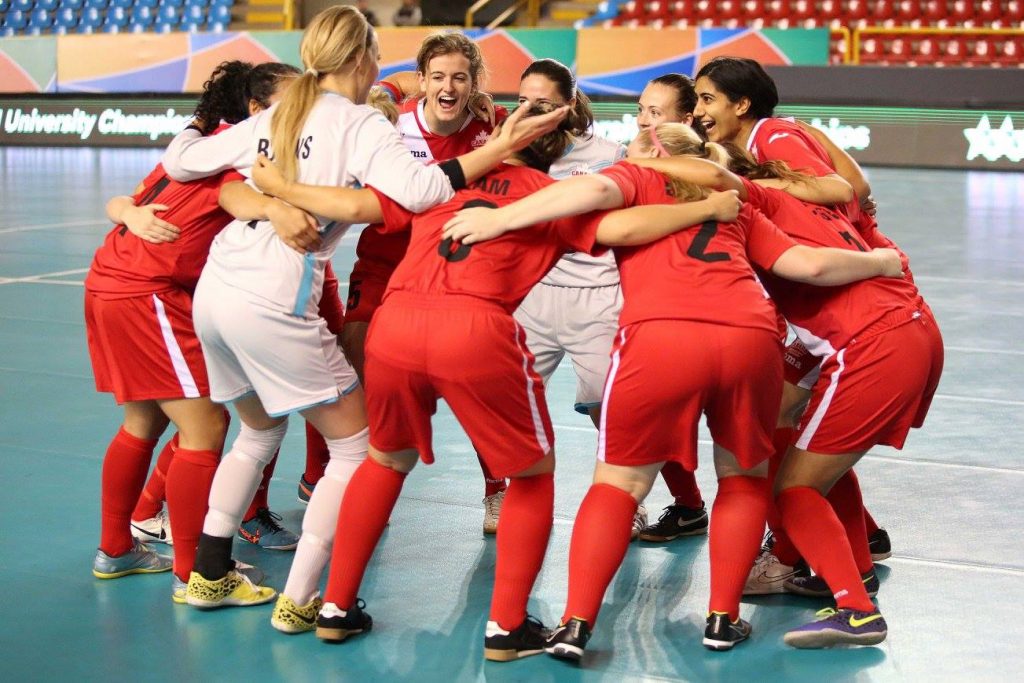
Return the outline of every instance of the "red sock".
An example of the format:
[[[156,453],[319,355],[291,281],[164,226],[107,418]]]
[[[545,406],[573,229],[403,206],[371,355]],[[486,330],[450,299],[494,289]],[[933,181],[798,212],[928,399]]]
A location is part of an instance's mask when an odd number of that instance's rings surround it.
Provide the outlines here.
[[[305,422],[306,436],[306,462],[303,477],[308,484],[314,485],[321,479],[330,458],[328,447],[324,438],[311,423]]]
[[[163,507],[165,496],[165,487],[166,475],[178,443],[178,434],[176,433],[165,445],[158,457],[156,465],[149,477],[132,513],[131,518],[138,521],[149,519],[156,516]]]
[[[489,468],[481,456],[477,453],[478,461],[485,479],[485,498],[507,489],[507,483],[505,479],[497,478],[492,474]]]
[[[858,570],[862,574],[871,570],[873,566],[864,519],[864,511],[859,483],[855,473],[851,470],[841,477],[830,491],[827,498],[845,529]]]
[[[864,515],[866,532],[869,537],[879,530],[879,526],[865,506],[863,511]]]
[[[103,461],[101,488],[101,538],[99,548],[111,556],[120,556],[133,548],[134,541],[130,531],[131,512],[143,488],[152,456],[157,440],[143,440],[131,435],[122,426],[109,445]]]
[[[802,559],[799,552],[790,540],[783,526],[778,508],[774,499],[769,495],[767,514],[767,524],[773,535],[774,541],[772,553],[783,565],[794,566]],[[773,453],[769,460],[769,472],[768,479],[770,490],[774,483],[777,472],[789,448],[792,444],[796,429],[785,427],[776,429],[773,435]]]
[[[525,619],[528,599],[543,562],[553,522],[554,483],[553,472],[526,477],[513,478],[507,487],[498,526],[495,578],[489,619],[497,622],[502,629],[510,630],[519,627]]]
[[[243,517],[243,521],[248,521],[252,519],[260,509],[269,508],[268,497],[269,486],[279,455],[279,449],[270,462],[265,467],[263,473],[263,477],[252,500],[248,509]]]
[[[704,503],[696,480],[695,473],[687,470],[679,463],[674,461],[668,461],[663,466],[661,474],[671,494],[675,499],[674,504],[693,509],[701,509]]]
[[[187,581],[192,570],[197,547],[207,510],[211,486],[221,455],[220,451],[200,451],[178,448],[167,475],[167,499],[174,544],[174,573],[181,581]]]
[[[768,497],[767,479],[744,476],[731,476],[720,480],[712,509],[709,545],[711,574],[711,586],[709,612],[727,612],[731,621],[739,619],[739,604],[743,588],[757,555],[765,523]]]
[[[590,487],[578,511],[571,539],[569,559],[569,585],[566,609],[561,621],[565,623],[572,618],[584,619],[593,628],[607,588],[621,564],[629,544],[633,518],[638,504],[629,493],[608,484],[595,484]]]
[[[828,501],[816,490],[808,487],[794,487],[783,491],[775,498],[790,537],[814,571],[824,579],[834,594],[838,608],[850,608],[860,611],[874,611],[874,606],[867,594],[853,558],[845,531]]]
[[[365,570],[401,492],[406,475],[383,466],[371,458],[367,458],[354,473],[346,490],[338,517],[337,528],[324,600],[333,603],[342,609],[348,609],[354,604]]]

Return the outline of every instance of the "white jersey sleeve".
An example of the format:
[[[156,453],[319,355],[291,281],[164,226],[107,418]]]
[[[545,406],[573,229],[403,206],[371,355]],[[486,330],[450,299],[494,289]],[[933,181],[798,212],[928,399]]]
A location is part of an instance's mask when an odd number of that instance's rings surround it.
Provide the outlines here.
[[[574,252],[564,255],[540,282],[545,285],[563,287],[588,288],[619,285],[619,276],[613,253],[609,251],[601,257],[594,257],[584,253]],[[580,175],[596,173],[626,157],[626,148],[619,143],[596,136],[576,139],[565,155],[551,166],[548,174],[557,179]]]
[[[269,110],[260,113],[215,135],[205,136],[194,129],[187,129],[175,137],[166,149],[161,161],[167,174],[176,181],[185,182],[207,177],[233,168],[241,171],[248,177],[258,151],[263,151],[254,142],[258,137],[258,131],[269,126]]]

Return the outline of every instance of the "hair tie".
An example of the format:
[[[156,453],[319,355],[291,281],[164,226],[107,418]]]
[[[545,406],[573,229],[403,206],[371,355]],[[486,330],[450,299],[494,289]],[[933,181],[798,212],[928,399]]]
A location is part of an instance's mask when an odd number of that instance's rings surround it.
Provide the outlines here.
[[[654,128],[650,129],[650,136],[652,143],[652,145],[657,152],[659,157],[668,157],[672,156],[667,150],[658,137]]]
[[[313,75],[314,79],[319,77],[319,72],[315,69],[311,67],[307,68],[305,73]]]
[[[699,151],[702,156],[706,156],[707,154],[707,142],[702,140],[700,146]]]

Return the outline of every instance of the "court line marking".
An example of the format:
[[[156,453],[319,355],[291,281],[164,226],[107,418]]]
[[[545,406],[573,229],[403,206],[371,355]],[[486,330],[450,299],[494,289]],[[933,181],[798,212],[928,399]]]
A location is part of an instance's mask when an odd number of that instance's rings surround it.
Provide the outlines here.
[[[901,555],[895,555],[882,562],[887,563],[891,562],[897,564],[902,563],[953,568],[968,571],[985,571],[1016,576],[1024,574],[1024,569],[1004,566],[973,562],[952,560],[940,560]]]
[[[946,345],[943,347],[947,351],[952,351],[968,353],[978,353],[1004,355],[1015,355],[1024,356],[1024,351],[1020,350],[1002,349],[989,349],[974,347],[966,347]]]
[[[87,221],[76,221],[56,223],[42,224],[27,226],[16,226],[0,228],[0,234],[4,234],[70,227],[82,227],[106,225],[113,227],[113,223],[108,220],[89,220]]]
[[[958,284],[963,283],[969,284],[998,285],[1014,286],[1019,287],[1024,286],[1024,281],[1015,280],[989,279],[957,278],[953,277],[924,275],[914,275],[915,281],[928,282],[934,282]]]
[[[67,270],[50,272],[35,275],[12,278],[7,278],[4,284],[26,282],[41,281],[46,281],[50,284],[49,278],[53,278],[68,275],[74,275],[88,272],[89,268],[79,268]],[[62,283],[66,281],[57,281]]]

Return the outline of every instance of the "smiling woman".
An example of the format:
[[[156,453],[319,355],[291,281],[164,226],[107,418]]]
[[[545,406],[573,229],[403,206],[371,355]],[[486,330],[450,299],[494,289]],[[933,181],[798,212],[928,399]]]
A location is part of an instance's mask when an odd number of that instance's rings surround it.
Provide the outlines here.
[[[424,114],[431,132],[441,135],[449,135],[461,129],[470,115],[468,106],[471,96],[478,91],[486,70],[479,47],[462,33],[438,33],[425,39],[417,56],[417,74],[424,99]]]

